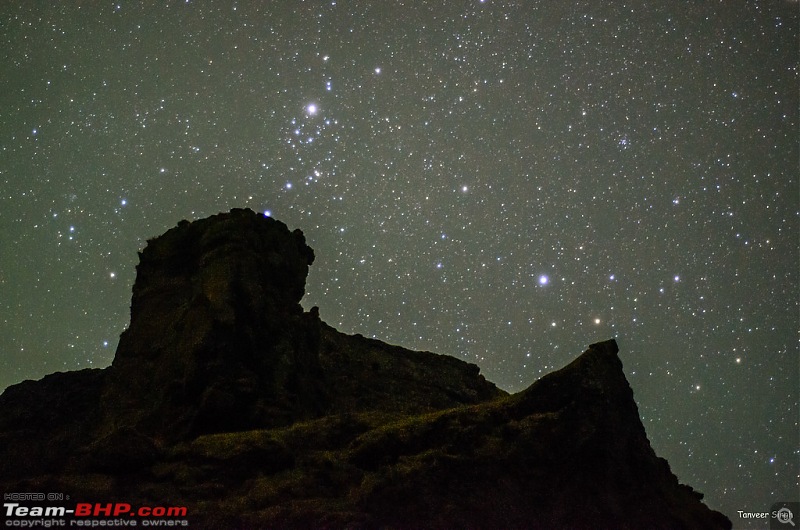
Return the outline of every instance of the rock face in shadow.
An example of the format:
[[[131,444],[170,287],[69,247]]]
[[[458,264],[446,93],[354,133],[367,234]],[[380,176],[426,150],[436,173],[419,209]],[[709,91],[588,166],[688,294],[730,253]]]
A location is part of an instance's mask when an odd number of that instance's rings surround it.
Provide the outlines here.
[[[273,426],[321,414],[326,405],[319,362],[320,320],[304,314],[300,304],[309,267],[315,257],[299,230],[291,232],[278,221],[241,210],[191,223],[184,223],[149,243],[140,256],[132,299],[130,327],[121,335],[103,402],[111,404],[106,414],[122,425],[132,426],[146,434],[173,440],[204,433]]]
[[[613,340],[593,345],[566,367],[546,376],[516,395],[507,395],[480,376],[478,367],[448,356],[411,351],[357,335],[344,335],[321,321],[315,308],[305,313],[300,304],[313,254],[300,231],[248,210],[235,210],[202,220],[183,223],[150,242],[141,254],[133,292],[130,327],[122,334],[114,362],[108,369],[55,374],[9,387],[0,398],[0,488],[7,492],[64,491],[80,502],[125,502],[134,505],[186,505],[190,524],[199,528],[408,528],[731,528],[730,520],[701,503],[702,495],[679,483],[666,461],[653,454]]]

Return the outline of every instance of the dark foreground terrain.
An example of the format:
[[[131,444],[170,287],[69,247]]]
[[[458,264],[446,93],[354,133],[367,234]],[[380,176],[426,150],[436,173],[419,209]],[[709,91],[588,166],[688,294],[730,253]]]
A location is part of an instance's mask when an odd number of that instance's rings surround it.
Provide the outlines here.
[[[186,520],[195,528],[731,528],[730,520],[701,503],[702,495],[679,483],[665,460],[657,457],[650,446],[613,340],[592,345],[569,365],[538,380],[522,392],[510,396],[485,380],[477,367],[448,356],[412,351],[337,331],[320,320],[316,308],[304,313],[300,303],[314,254],[299,231],[249,210],[236,210],[191,223],[185,222],[150,242],[141,254],[133,291],[130,326],[122,335],[111,368],[52,374],[39,381],[27,381],[8,388],[0,397],[0,489],[5,492],[63,492],[79,503],[125,502],[135,506],[187,506]]]

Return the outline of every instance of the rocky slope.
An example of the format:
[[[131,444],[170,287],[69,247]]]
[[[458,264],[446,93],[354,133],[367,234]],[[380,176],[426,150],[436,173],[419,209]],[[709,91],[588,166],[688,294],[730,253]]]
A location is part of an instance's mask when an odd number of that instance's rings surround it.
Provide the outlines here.
[[[133,292],[130,327],[122,334],[114,362],[108,369],[55,374],[8,388],[0,398],[0,487],[6,492],[59,491],[86,502],[123,502],[135,505],[186,505],[190,524],[197,528],[408,528],[731,528],[728,519],[701,503],[702,495],[679,483],[666,462],[653,454],[613,341],[593,345],[570,364],[510,396],[483,379],[477,367],[448,356],[407,350],[362,337],[345,335],[321,322],[315,309],[305,313],[299,304],[314,255],[300,231],[290,232],[283,223],[243,209],[202,220],[184,223],[151,241],[141,254]]]

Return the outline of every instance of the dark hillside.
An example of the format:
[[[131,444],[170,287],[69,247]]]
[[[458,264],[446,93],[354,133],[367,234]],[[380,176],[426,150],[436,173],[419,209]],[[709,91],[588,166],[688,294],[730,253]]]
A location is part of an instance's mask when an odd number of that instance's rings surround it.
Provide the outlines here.
[[[186,521],[198,528],[731,528],[728,518],[701,503],[702,495],[679,483],[665,460],[657,457],[650,446],[613,340],[592,345],[569,365],[540,379],[518,394],[508,395],[481,377],[478,367],[448,356],[411,351],[357,335],[344,335],[321,321],[315,308],[305,313],[300,304],[313,254],[300,231],[249,210],[236,210],[191,223],[185,222],[150,242],[140,255],[128,329],[123,333],[111,368],[56,374],[10,387],[0,397],[0,486],[5,492],[66,492],[74,502],[124,502],[136,506],[187,506]]]

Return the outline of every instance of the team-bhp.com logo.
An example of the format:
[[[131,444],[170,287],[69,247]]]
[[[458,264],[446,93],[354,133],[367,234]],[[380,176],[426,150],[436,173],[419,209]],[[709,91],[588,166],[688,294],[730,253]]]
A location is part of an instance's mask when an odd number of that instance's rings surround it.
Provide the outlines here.
[[[188,511],[185,506],[146,506],[134,507],[127,503],[77,503],[74,507],[60,506],[23,505],[18,502],[4,502],[5,527],[34,528],[43,528],[72,526],[85,527],[163,526],[174,527],[188,527],[190,523],[185,519]]]

